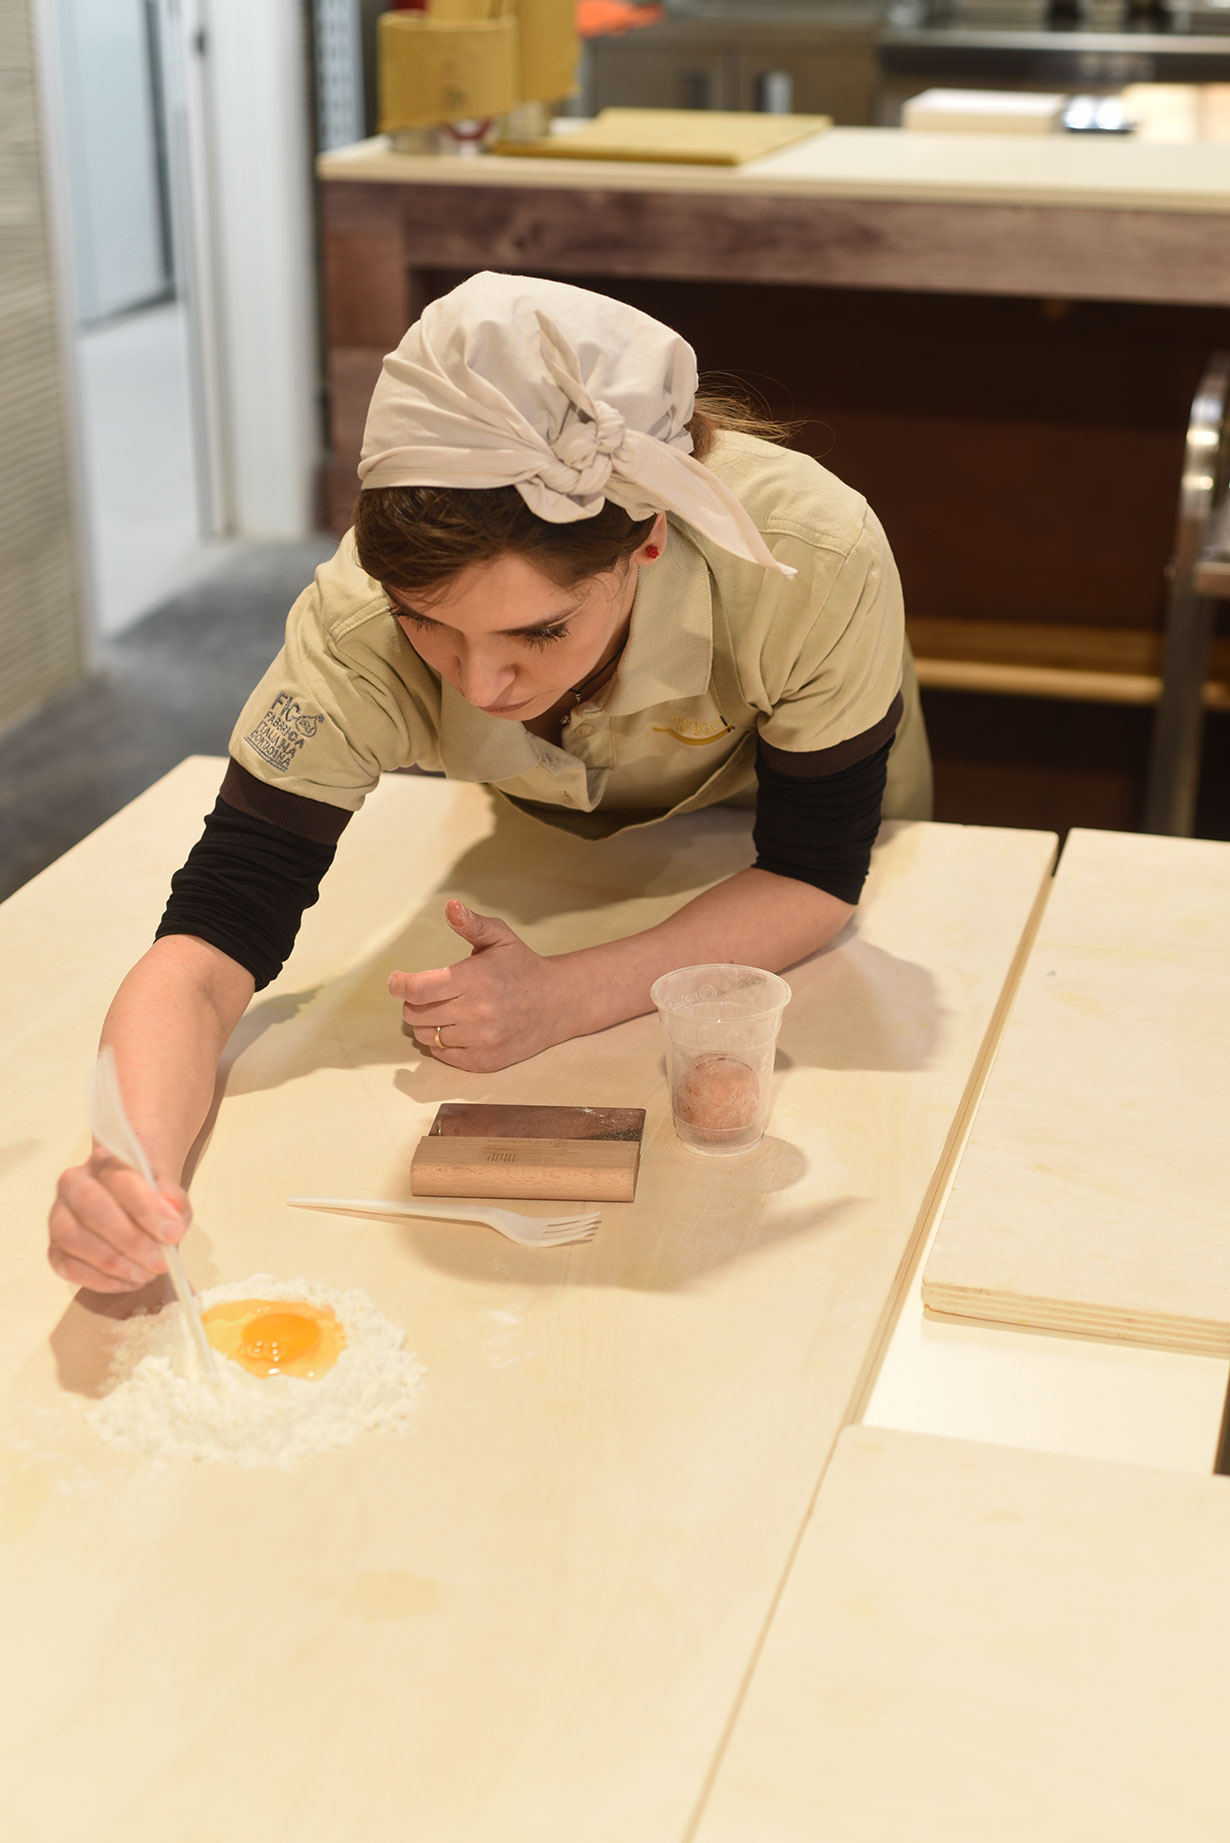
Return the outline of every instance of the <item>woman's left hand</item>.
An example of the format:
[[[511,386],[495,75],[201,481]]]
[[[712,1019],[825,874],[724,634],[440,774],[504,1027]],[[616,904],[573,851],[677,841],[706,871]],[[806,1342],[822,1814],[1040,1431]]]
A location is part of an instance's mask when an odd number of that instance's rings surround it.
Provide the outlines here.
[[[389,993],[402,1000],[403,1017],[417,1039],[437,1060],[456,1068],[478,1072],[495,1071],[525,1059],[575,1033],[567,1024],[567,996],[558,963],[531,950],[503,919],[476,914],[455,898],[446,904],[445,914],[450,926],[471,946],[470,956],[450,966],[409,974],[394,971],[389,980]]]

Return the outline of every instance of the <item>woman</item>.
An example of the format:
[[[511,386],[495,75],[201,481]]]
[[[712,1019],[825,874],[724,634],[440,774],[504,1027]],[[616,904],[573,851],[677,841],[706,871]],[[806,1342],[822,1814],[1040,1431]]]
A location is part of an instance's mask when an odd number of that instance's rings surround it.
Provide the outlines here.
[[[930,777],[895,568],[881,529],[864,501],[811,460],[771,445],[696,403],[695,355],[680,337],[632,307],[562,284],[486,273],[433,304],[385,362],[367,422],[354,527],[290,613],[284,648],[240,714],[220,798],[173,889],[153,946],[124,981],[105,1022],[128,1106],[157,1178],[157,1191],[101,1151],[62,1175],[50,1219],[50,1262],[67,1281],[110,1292],[139,1286],[164,1267],[162,1244],[182,1237],[190,1211],[178,1179],[212,1097],[217,1059],[251,997],[279,971],[348,819],[383,772],[411,764],[487,784],[537,818],[593,838],[721,801],[755,800],[755,862],[646,932],[560,956],[538,956],[503,921],[448,903],[447,919],[469,951],[450,966],[389,978],[419,1044],[459,1070],[493,1070],[647,1010],[652,980],[675,966],[726,959],[782,969],[827,944],[853,913],[881,816],[926,816]]]

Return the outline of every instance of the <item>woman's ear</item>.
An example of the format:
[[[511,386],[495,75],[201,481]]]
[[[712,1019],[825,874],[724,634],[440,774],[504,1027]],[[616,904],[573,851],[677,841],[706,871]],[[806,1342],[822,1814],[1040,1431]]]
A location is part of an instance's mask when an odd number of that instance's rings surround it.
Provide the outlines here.
[[[648,537],[634,554],[633,560],[639,566],[651,564],[660,557],[666,545],[668,529],[665,513],[659,513],[656,517]]]

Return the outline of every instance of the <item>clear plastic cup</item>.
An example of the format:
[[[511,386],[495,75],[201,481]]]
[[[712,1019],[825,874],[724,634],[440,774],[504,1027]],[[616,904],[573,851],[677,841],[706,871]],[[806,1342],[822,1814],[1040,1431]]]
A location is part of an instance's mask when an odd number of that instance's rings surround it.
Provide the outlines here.
[[[754,1149],[762,1139],[769,1111],[775,1049],[782,1013],[792,994],[789,985],[775,974],[750,966],[721,963],[681,968],[660,977],[649,994],[659,1013],[667,1040],[668,1073],[675,1129],[683,1145],[706,1154],[729,1155]]]

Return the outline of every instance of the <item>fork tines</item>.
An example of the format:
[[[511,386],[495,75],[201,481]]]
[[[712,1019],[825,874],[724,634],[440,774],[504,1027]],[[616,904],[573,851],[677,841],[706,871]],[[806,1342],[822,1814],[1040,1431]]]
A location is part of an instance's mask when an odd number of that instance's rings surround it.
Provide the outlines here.
[[[542,1232],[542,1241],[559,1242],[592,1240],[601,1218],[596,1214],[568,1218],[552,1219],[545,1223]]]

